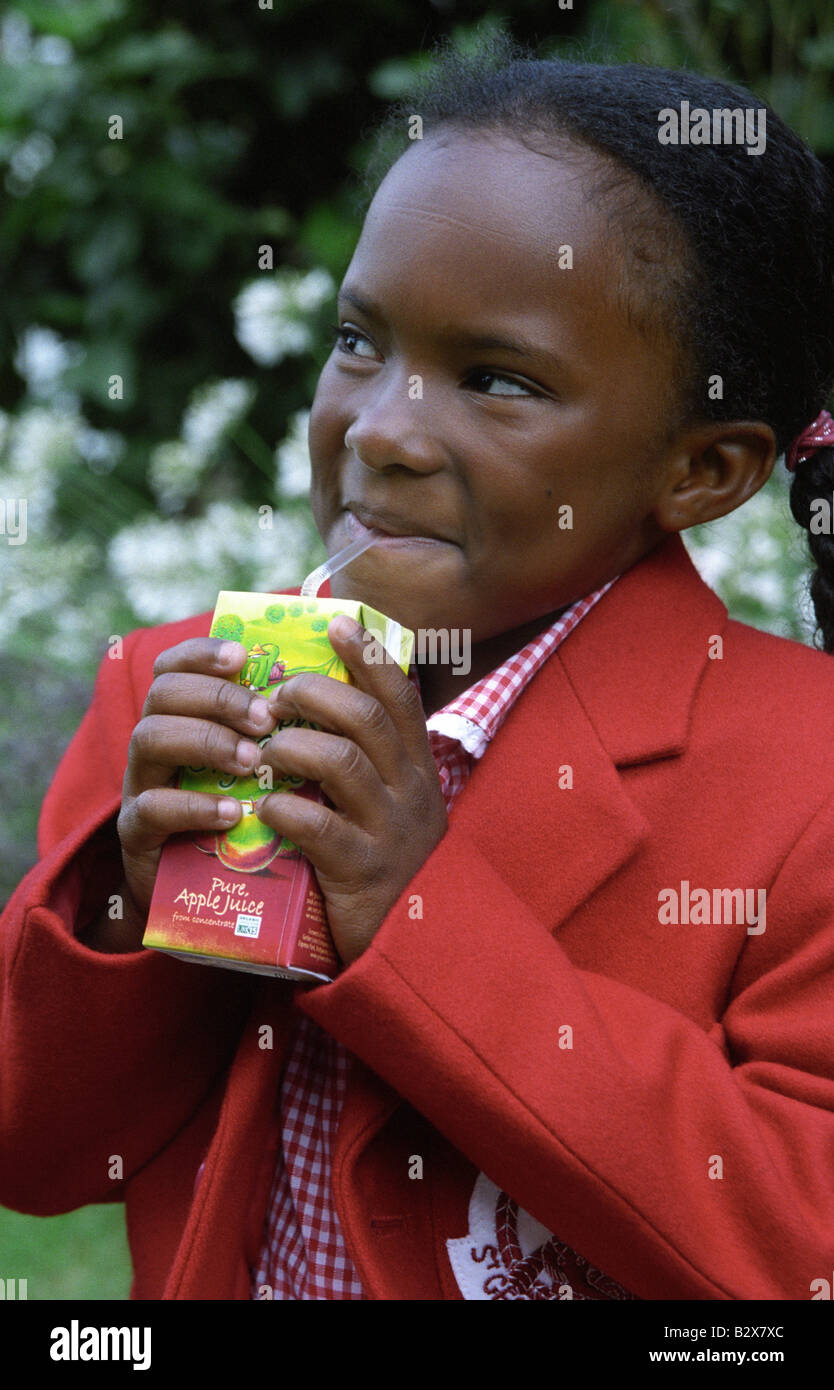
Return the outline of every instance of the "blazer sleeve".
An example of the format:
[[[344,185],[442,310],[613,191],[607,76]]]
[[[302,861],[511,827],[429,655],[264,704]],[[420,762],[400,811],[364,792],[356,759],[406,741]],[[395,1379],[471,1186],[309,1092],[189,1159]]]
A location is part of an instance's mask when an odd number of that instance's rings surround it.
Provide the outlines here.
[[[233,1051],[251,996],[251,981],[222,970],[185,963],[150,949],[112,956],[91,950],[77,936],[107,904],[123,878],[116,824],[130,736],[141,712],[159,634],[145,628],[126,637],[121,660],[102,660],[90,705],[57,770],[42,807],[38,832],[39,860],[20,883],[0,921],[0,1203],[21,1212],[50,1216],[88,1203],[122,1199],[124,1183],[168,1143],[201,1104]],[[122,1158],[123,1181],[111,1179],[114,1156]]]
[[[674,1007],[615,980],[579,968],[467,837],[447,832],[386,918],[369,947],[333,982],[312,988],[299,1005],[413,1104],[454,1145],[551,1232],[644,1299],[811,1299],[814,1279],[830,1278],[834,1237],[834,878],[831,853],[834,825],[834,798],[816,815],[788,856],[768,894],[768,930],[746,938],[721,1023],[708,1033]],[[423,895],[423,920],[408,917],[409,896]],[[573,1049],[559,1047],[560,1027],[573,1027]]]

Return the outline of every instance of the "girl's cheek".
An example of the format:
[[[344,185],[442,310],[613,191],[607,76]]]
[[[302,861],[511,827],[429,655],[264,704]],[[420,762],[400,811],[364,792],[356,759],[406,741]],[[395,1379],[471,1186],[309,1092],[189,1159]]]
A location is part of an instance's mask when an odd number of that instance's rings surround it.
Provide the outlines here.
[[[350,422],[341,404],[340,395],[334,387],[333,378],[326,366],[321,374],[312,404],[308,429],[308,439],[311,457],[314,467],[317,461],[326,462],[344,451],[344,437]]]
[[[331,356],[324,364],[318,378],[311,408],[313,415],[327,408],[328,404],[332,402],[337,393],[336,388],[337,376],[333,368]]]

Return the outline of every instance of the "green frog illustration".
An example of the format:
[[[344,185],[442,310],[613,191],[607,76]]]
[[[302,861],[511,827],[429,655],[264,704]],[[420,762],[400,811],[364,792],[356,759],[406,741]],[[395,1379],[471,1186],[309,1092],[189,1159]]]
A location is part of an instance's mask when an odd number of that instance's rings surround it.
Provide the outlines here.
[[[240,684],[255,690],[262,690],[282,679],[284,672],[284,664],[278,661],[279,649],[278,644],[257,642],[248,650],[247,659],[240,676]]]

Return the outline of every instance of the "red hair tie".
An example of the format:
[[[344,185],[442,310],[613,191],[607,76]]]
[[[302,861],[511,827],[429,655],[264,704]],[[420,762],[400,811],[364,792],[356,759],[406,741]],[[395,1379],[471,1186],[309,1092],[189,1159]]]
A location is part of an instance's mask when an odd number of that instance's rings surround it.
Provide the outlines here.
[[[814,422],[801,433],[790,447],[785,459],[787,471],[794,471],[798,463],[806,461],[818,450],[824,447],[834,447],[834,420],[828,410],[822,410]]]

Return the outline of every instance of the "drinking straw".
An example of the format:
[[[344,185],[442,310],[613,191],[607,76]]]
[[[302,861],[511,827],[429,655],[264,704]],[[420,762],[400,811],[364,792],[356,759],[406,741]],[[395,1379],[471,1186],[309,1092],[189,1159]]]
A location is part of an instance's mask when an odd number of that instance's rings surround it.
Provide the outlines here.
[[[359,538],[327,560],[308,575],[301,586],[301,597],[316,597],[320,586],[335,573],[348,564],[376,541],[383,538],[385,534],[376,530],[367,535]],[[402,637],[402,626],[394,619],[386,618],[384,632],[376,635],[380,637],[382,645],[394,661],[399,661]]]
[[[382,537],[383,533],[372,530],[369,535],[362,536],[324,562],[310,573],[302,583],[300,597],[316,597],[320,586],[334,574],[360,555],[365,550]]]

